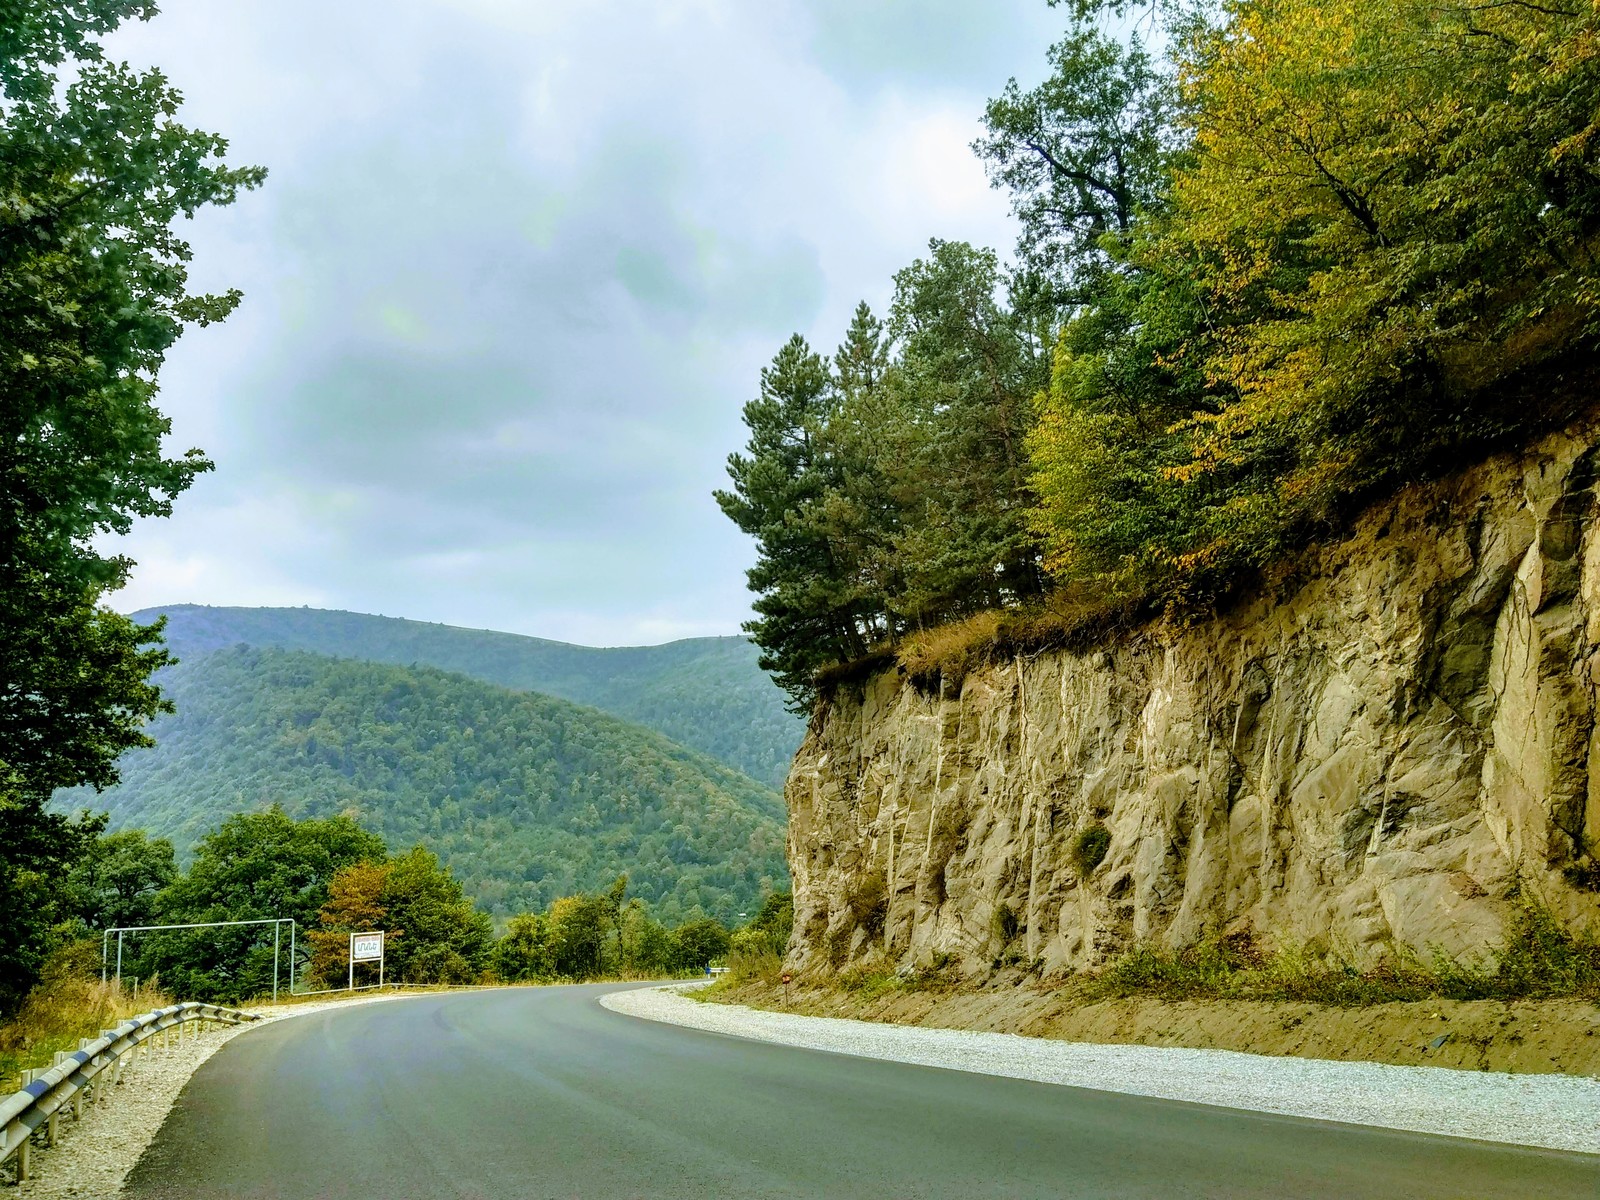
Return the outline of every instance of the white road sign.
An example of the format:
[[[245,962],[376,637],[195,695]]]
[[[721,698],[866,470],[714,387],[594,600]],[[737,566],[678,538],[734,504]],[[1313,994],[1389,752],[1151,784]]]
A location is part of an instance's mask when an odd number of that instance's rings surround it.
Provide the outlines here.
[[[374,961],[382,959],[384,954],[384,933],[380,932],[355,933],[351,934],[350,962]]]

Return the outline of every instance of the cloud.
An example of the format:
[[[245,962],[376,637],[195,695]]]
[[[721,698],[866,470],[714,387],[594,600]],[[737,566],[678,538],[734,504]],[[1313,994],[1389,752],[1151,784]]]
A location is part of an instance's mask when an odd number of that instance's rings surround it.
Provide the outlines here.
[[[912,29],[909,4],[571,3],[255,0],[169,0],[157,20],[119,34],[114,48],[136,62],[159,63],[188,95],[184,119],[231,136],[234,160],[268,165],[267,187],[192,223],[198,285],[243,287],[247,303],[226,325],[190,332],[172,352],[162,383],[177,446],[203,445],[219,464],[165,522],[142,522],[124,548],[141,563],[120,602],[315,603],[614,644],[736,629],[749,610],[742,574],[754,552],[711,502],[761,366],[794,329],[831,349],[858,299],[884,304],[893,274],[936,236],[1009,245],[1007,209],[967,150],[986,94],[1044,60],[1041,4],[937,5]]]
[[[958,91],[996,91],[1009,75],[1031,73],[1036,64],[1018,55],[1032,49],[1040,59],[1044,48],[1065,23],[1061,14],[1051,12],[1042,0],[1035,4],[986,4],[963,0],[805,0],[802,7],[810,19],[810,47],[822,69],[849,86],[868,89],[894,85]]]

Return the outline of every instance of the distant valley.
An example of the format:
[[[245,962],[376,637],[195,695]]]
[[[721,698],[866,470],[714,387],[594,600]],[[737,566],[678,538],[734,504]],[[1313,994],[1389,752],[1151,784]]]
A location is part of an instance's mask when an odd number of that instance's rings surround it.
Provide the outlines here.
[[[755,650],[743,638],[704,638],[653,647],[601,649],[375,616],[304,609],[224,609],[178,606],[135,614],[144,622],[166,613],[168,642],[181,661],[158,678],[179,711],[151,724],[157,748],[124,754],[121,783],[98,796],[86,789],[58,794],[56,805],[109,811],[113,828],[138,827],[173,840],[182,854],[226,816],[278,803],[292,816],[352,814],[397,850],[421,841],[436,851],[486,910],[503,915],[542,907],[558,896],[600,886],[626,871],[632,890],[668,920],[702,913],[734,921],[766,892],[787,887],[782,800],[776,789],[803,728],[755,662]]]
[[[591,706],[656,731],[727,764],[774,789],[780,789],[804,731],[804,721],[785,709],[785,695],[757,665],[758,648],[741,636],[684,639],[656,646],[609,648],[586,647],[527,636],[342,611],[301,608],[237,608],[174,604],[131,614],[140,623],[167,616],[166,640],[179,659],[187,659],[235,645],[291,649],[392,664],[431,666],[517,690],[536,691]]]

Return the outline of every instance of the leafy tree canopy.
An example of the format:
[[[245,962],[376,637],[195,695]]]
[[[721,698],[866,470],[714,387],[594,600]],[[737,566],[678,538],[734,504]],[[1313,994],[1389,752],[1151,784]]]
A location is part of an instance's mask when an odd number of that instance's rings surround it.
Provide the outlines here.
[[[165,661],[154,629],[139,627],[99,604],[105,592],[121,585],[131,564],[97,544],[96,536],[126,532],[135,517],[161,516],[208,463],[197,450],[169,459],[160,444],[170,425],[155,406],[156,376],[166,352],[186,324],[222,319],[240,299],[236,292],[208,296],[187,290],[189,249],[172,225],[208,204],[224,204],[263,178],[261,170],[226,166],[224,140],[177,123],[179,96],[159,71],[138,72],[105,58],[99,41],[125,20],[153,16],[155,5],[132,0],[9,0],[0,12],[0,565],[0,799],[13,835],[0,841],[0,891],[23,896],[42,860],[25,848],[49,843],[53,866],[90,831],[67,829],[41,809],[54,788],[115,781],[117,755],[146,741],[140,727],[164,707],[147,676]],[[0,991],[24,986],[42,947],[30,933],[0,968]]]
[[[636,726],[548,696],[514,692],[444,672],[335,659],[312,654],[242,648],[205,654],[171,669],[163,678],[180,709],[154,726],[160,745],[127,757],[123,782],[100,796],[118,827],[138,826],[174,840],[182,854],[201,831],[238,812],[280,804],[291,817],[351,815],[395,846],[426,844],[487,911],[502,916],[543,907],[560,896],[603,887],[626,871],[636,892],[668,919],[737,912],[785,879],[780,797],[749,778]]]
[[[167,620],[162,633],[174,653],[185,660],[241,645],[292,650],[406,666],[425,665],[521,691],[535,691],[594,707],[631,723],[642,725],[725,763],[771,787],[781,788],[804,725],[785,709],[783,696],[757,665],[757,649],[743,636],[691,638],[656,646],[596,648],[519,635],[357,613],[300,608],[239,608],[175,605],[133,613],[135,621]]]
[[[729,510],[759,543],[757,637],[797,701],[808,703],[829,666],[891,654],[912,665],[900,638],[1008,653],[1160,611],[1181,619],[1213,612],[1397,484],[1441,473],[1576,417],[1590,405],[1600,299],[1595,253],[1600,227],[1600,10],[1591,5],[1349,0],[1165,0],[1151,5],[1069,0],[1069,31],[1049,52],[1050,78],[1029,91],[1012,82],[988,107],[976,149],[1023,224],[1016,265],[946,242],[897,277],[887,357],[863,384],[860,349],[841,350],[828,387],[811,389],[803,440],[752,437],[749,455],[732,463],[740,495],[764,471],[760,520]],[[1112,38],[1103,17],[1137,10],[1139,37]],[[801,536],[819,551],[802,560],[784,553]],[[937,637],[923,629],[991,612]],[[782,408],[747,409],[752,431]]]

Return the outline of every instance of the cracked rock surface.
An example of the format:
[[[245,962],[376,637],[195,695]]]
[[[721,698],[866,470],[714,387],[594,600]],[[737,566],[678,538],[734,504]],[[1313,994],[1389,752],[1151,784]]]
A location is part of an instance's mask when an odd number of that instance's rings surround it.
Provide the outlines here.
[[[1472,956],[1501,942],[1518,885],[1570,924],[1600,924],[1600,736],[1595,719],[1600,692],[1600,427],[1574,428],[1440,482],[1414,486],[1368,510],[1345,541],[1308,552],[1285,578],[1218,618],[1185,627],[1151,626],[1082,653],[1048,651],[985,665],[960,678],[906,679],[896,668],[838,688],[820,704],[786,785],[797,928],[787,965],[819,976],[847,967],[882,970],[951,962],[971,976],[1008,962],[1048,973],[1093,967],[1140,940],[1176,948],[1246,929],[1267,941],[1341,951],[1364,963],[1398,946]],[[1103,858],[1076,852],[1084,835],[1105,845]]]

